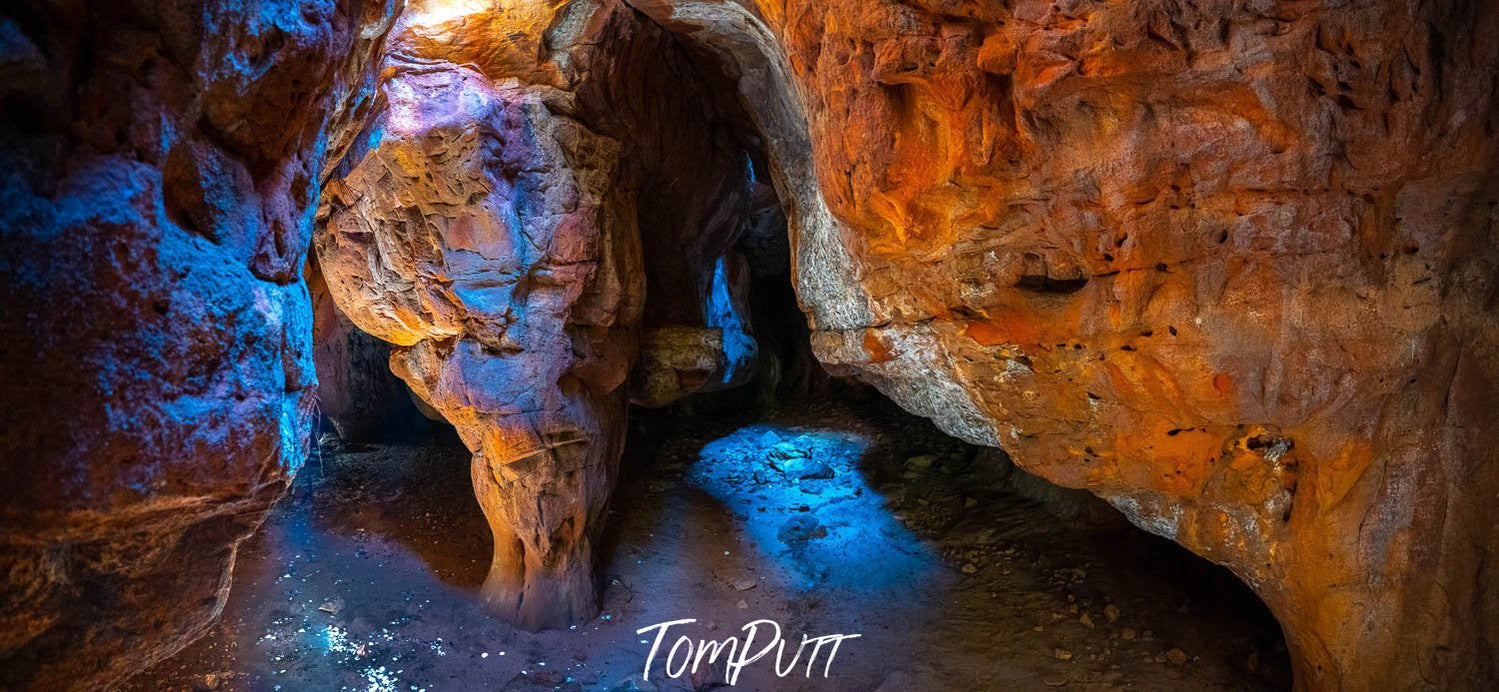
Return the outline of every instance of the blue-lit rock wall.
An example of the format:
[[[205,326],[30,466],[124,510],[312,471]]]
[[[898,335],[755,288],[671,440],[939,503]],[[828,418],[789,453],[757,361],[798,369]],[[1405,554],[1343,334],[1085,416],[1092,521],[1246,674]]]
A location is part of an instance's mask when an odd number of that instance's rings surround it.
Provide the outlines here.
[[[315,408],[310,302],[301,275],[323,168],[346,147],[348,124],[367,110],[373,76],[368,69],[399,6],[394,0],[333,0],[152,3],[19,1],[0,8],[0,306],[4,403],[0,408],[0,454],[5,474],[0,528],[0,687],[103,686],[176,651],[203,632],[223,606],[237,544],[255,528],[306,457]]]

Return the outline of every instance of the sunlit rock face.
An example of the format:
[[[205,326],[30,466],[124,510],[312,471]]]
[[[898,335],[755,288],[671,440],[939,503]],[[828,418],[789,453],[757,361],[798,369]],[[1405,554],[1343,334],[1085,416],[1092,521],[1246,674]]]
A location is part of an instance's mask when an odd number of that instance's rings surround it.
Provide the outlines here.
[[[1499,7],[1491,3],[825,2],[702,3],[641,0],[642,11],[744,68],[739,90],[766,137],[792,227],[799,295],[814,327],[814,350],[834,370],[859,376],[961,438],[1008,449],[1020,465],[1063,485],[1090,488],[1143,526],[1231,567],[1260,593],[1283,621],[1304,688],[1461,687],[1495,680],[1499,582],[1490,564],[1499,544],[1489,510],[1499,488],[1495,220],[1499,189],[1495,71]]]
[[[1,363],[0,450],[5,475],[0,513],[0,688],[100,688],[174,652],[204,631],[224,603],[237,544],[255,528],[305,457],[314,407],[310,307],[301,276],[321,169],[346,141],[342,124],[357,116],[372,86],[371,61],[397,8],[390,2],[47,3],[18,0],[0,8],[0,232],[0,336],[7,346]]]
[[[412,5],[394,33],[381,90],[382,106],[326,192],[317,252],[333,298],[357,327],[395,345],[390,365],[421,399],[455,426],[474,455],[473,480],[495,538],[494,560],[482,594],[492,612],[523,626],[537,628],[577,623],[597,613],[593,550],[622,449],[627,401],[660,406],[685,395],[740,384],[751,374],[756,354],[745,299],[749,271],[732,247],[768,187],[753,180],[753,164],[726,112],[736,110],[731,86],[710,90],[682,45],[619,3],[429,3]]]

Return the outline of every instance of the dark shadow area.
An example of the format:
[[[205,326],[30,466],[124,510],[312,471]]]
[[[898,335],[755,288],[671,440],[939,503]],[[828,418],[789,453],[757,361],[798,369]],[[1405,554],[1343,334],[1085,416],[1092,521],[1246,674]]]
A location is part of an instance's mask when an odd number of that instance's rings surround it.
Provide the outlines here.
[[[487,573],[491,544],[490,529],[474,497],[470,475],[471,456],[451,427],[433,425],[425,436],[415,435],[392,443],[344,443],[329,435],[324,435],[319,462],[302,471],[290,502],[307,502],[316,530],[342,536],[374,534],[396,542],[420,558],[436,577],[454,586],[476,591]]]

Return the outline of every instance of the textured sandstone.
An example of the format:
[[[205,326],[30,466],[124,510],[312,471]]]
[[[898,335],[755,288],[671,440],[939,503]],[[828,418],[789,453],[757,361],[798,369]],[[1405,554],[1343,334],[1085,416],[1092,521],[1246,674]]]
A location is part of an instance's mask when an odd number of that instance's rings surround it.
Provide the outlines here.
[[[358,328],[395,345],[389,364],[474,450],[474,485],[497,539],[486,595],[497,612],[525,625],[562,624],[593,612],[592,546],[618,463],[627,397],[648,405],[745,381],[759,359],[748,319],[746,255],[759,256],[783,206],[796,284],[818,357],[972,442],[1004,447],[1029,472],[1100,495],[1135,521],[1237,571],[1282,620],[1303,688],[1481,687],[1499,677],[1493,500],[1499,495],[1499,326],[1496,322],[1499,89],[1499,5],[1461,0],[1113,2],[577,0],[425,0],[412,5],[392,39],[377,99],[364,69],[393,8],[377,3],[315,3],[309,15],[266,3],[243,9],[145,10],[22,7],[0,11],[2,303],[7,386],[0,453],[16,462],[0,528],[5,577],[0,658],[8,678],[45,685],[75,674],[56,652],[108,662],[87,685],[166,654],[197,633],[221,603],[233,550],[298,465],[311,411],[310,312],[299,274],[322,170],[351,152],[326,184],[319,248],[332,297]]]
[[[381,86],[387,105],[369,129],[369,148],[328,191],[327,232],[319,236],[318,254],[333,294],[357,326],[394,344],[390,365],[420,398],[452,422],[474,454],[473,474],[476,491],[495,534],[494,563],[483,594],[494,611],[529,627],[565,624],[593,614],[592,542],[610,490],[623,438],[624,392],[643,296],[638,239],[631,220],[605,193],[618,162],[617,145],[556,114],[567,96],[548,88],[529,90],[514,82],[496,84],[467,67],[402,70]]]
[[[6,476],[0,513],[0,686],[8,688],[99,688],[178,650],[204,631],[223,605],[237,544],[255,528],[304,458],[314,409],[310,305],[301,277],[321,168],[344,139],[343,124],[357,116],[374,75],[367,70],[397,9],[387,2],[50,3],[21,1],[0,8],[0,234],[0,305],[5,402],[0,407],[0,453]]]
[[[1499,191],[1495,73],[1499,8],[1490,3],[1140,2],[763,2],[749,12],[734,4],[640,1],[641,10],[742,66],[741,94],[763,132],[792,225],[799,288],[819,357],[839,372],[858,375],[959,437],[1008,449],[1021,466],[1066,486],[1089,488],[1141,524],[1234,569],[1263,596],[1284,623],[1302,687],[1477,687],[1495,679],[1499,582],[1490,564],[1499,536],[1485,511],[1499,490],[1496,442],[1496,202]]]
[[[387,440],[414,433],[423,428],[419,423],[429,416],[418,408],[417,399],[405,384],[392,373],[389,364],[390,344],[360,331],[337,308],[314,258],[310,257],[305,277],[311,299],[313,318],[312,332],[314,364],[317,377],[317,405],[319,413],[329,421],[340,439],[349,442],[365,442]]]
[[[636,368],[637,372],[631,384],[630,398],[633,403],[650,407],[663,406],[681,397],[683,392],[690,392],[701,389],[706,382],[725,369],[722,332],[715,329],[684,327],[667,327],[647,331],[642,336]]]
[[[496,539],[492,567],[483,591],[491,611],[526,627],[549,627],[577,622],[597,612],[593,549],[622,449],[627,398],[657,406],[692,393],[742,384],[752,374],[757,349],[746,316],[749,269],[732,247],[770,191],[750,178],[747,149],[724,112],[737,110],[729,88],[710,89],[677,41],[617,2],[577,3],[560,10],[535,2],[498,5],[414,4],[393,35],[378,113],[327,190],[317,251],[334,299],[359,328],[395,345],[390,365],[423,401],[453,424],[474,454],[473,482]],[[537,40],[549,25],[558,32],[550,42]]]

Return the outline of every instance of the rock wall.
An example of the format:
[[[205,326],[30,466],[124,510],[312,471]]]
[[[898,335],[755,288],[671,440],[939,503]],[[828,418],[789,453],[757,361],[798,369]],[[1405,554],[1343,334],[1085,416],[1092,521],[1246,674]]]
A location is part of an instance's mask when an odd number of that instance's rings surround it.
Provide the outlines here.
[[[769,190],[753,180],[731,84],[712,84],[678,40],[614,0],[554,6],[544,3],[413,4],[394,33],[381,90],[382,105],[327,191],[317,252],[335,301],[359,328],[395,345],[390,365],[421,399],[455,426],[474,455],[474,485],[496,540],[484,597],[492,612],[528,628],[563,626],[592,617],[597,610],[593,551],[622,450],[627,401],[659,406],[688,394],[742,384],[753,371],[756,350],[747,311],[748,266],[732,247]]]
[[[1019,465],[1060,484],[1093,490],[1138,523],[1233,569],[1265,599],[1284,624],[1302,688],[1482,687],[1495,681],[1499,582],[1490,564],[1499,536],[1484,510],[1499,489],[1496,443],[1496,203],[1499,199],[1496,87],[1498,6],[1467,2],[810,2],[709,3],[637,0],[640,10],[741,67],[740,94],[763,132],[792,225],[798,288],[819,357],[838,373],[857,375],[961,438],[1007,449]]]
[[[0,302],[0,335],[7,347],[1,363],[0,452],[6,475],[0,512],[0,687],[97,689],[173,653],[204,632],[224,604],[237,544],[254,529],[305,458],[313,410],[310,305],[301,276],[321,169],[347,141],[345,125],[364,109],[374,75],[368,69],[398,8],[393,2],[57,3],[16,0],[0,9]]]
[[[627,398],[651,404],[744,381],[755,360],[738,239],[764,217],[767,169],[787,221],[796,286],[817,356],[970,441],[1006,448],[1019,466],[1065,486],[1090,489],[1142,525],[1237,571],[1283,622],[1302,688],[1481,688],[1499,679],[1493,500],[1499,493],[1499,326],[1496,322],[1499,90],[1499,5],[1464,0],[1016,2],[845,0],[417,1],[394,33],[376,95],[371,67],[396,6],[355,0],[155,6],[24,2],[0,10],[0,269],[6,405],[0,408],[0,455],[10,463],[0,531],[0,662],[7,684],[97,686],[170,653],[201,632],[222,605],[234,552],[302,461],[312,411],[311,306],[300,273],[320,187],[326,187],[318,245],[332,296],[356,326],[392,344],[391,366],[425,403],[455,425],[475,455],[474,483],[497,540],[486,596],[497,612],[526,626],[562,624],[593,614],[592,545],[615,477]]]
[[[413,392],[389,369],[390,344],[358,329],[337,307],[314,257],[310,255],[304,275],[311,301],[313,320],[312,328],[313,358],[317,380],[316,398],[318,411],[341,440],[355,443],[389,441],[420,434],[428,429],[426,413],[419,410]]]
[[[382,85],[386,106],[369,130],[370,149],[327,191],[328,223],[318,238],[318,254],[333,294],[355,325],[395,345],[390,365],[418,396],[451,422],[474,454],[474,486],[495,534],[493,566],[483,592],[492,610],[524,626],[556,626],[592,616],[596,604],[591,550],[623,443],[624,392],[644,295],[639,244],[628,208],[606,194],[618,164],[618,146],[560,115],[568,95],[555,89],[494,82],[469,67],[450,66],[401,70]]]

